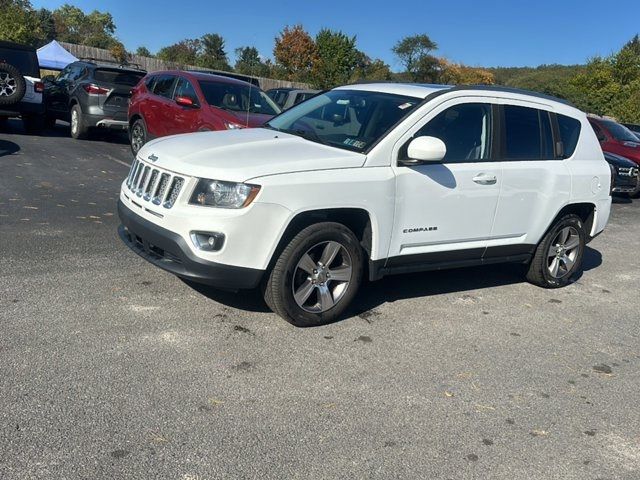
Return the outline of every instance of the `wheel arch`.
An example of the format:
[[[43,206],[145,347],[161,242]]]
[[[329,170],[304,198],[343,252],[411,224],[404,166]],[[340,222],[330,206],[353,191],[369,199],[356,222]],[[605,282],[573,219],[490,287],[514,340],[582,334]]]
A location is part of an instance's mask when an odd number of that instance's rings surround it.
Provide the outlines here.
[[[542,238],[544,238],[544,236],[561,217],[570,214],[574,214],[580,217],[584,224],[588,239],[592,239],[592,231],[595,224],[595,218],[597,207],[594,203],[588,202],[580,202],[568,204],[561,208],[547,227]]]
[[[370,259],[374,240],[375,223],[374,218],[369,211],[360,207],[331,207],[333,208],[315,209],[307,210],[299,212],[292,216],[280,237],[274,250],[271,255],[267,270],[271,269],[286,246],[296,234],[305,228],[315,223],[328,222],[336,222],[344,225],[354,233]]]

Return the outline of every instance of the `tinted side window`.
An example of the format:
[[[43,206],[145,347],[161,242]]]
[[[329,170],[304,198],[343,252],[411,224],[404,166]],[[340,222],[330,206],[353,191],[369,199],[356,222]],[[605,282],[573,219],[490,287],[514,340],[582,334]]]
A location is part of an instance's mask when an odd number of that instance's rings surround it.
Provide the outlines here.
[[[490,158],[491,136],[491,105],[487,104],[469,103],[454,106],[440,113],[417,132],[414,138],[420,136],[431,136],[439,138],[445,143],[447,150],[443,163],[483,161]]]
[[[531,108],[507,105],[504,108],[504,123],[505,145],[504,158],[508,160],[521,160],[542,159],[542,147],[540,121],[538,110]]]
[[[187,80],[179,76],[174,95],[174,99],[179,96],[187,97],[197,102],[197,95],[195,90],[191,83]]]
[[[580,134],[581,128],[581,123],[576,119],[566,116],[558,114],[557,119],[561,142],[563,146],[562,150],[563,154],[563,158],[568,158],[572,156],[576,148]]]
[[[158,76],[153,89],[153,93],[162,97],[171,98],[172,94],[175,77],[171,75]]]
[[[149,91],[153,91],[154,81],[155,83],[156,77],[154,76],[147,76],[144,81],[145,85]]]

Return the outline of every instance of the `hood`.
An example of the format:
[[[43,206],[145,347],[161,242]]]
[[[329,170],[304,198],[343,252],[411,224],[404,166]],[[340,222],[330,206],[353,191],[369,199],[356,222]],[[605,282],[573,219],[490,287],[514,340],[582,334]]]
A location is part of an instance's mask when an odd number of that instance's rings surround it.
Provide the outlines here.
[[[366,159],[366,155],[320,144],[289,134],[261,128],[192,133],[160,138],[148,143],[138,153],[139,158],[147,162],[150,156],[158,157],[154,163],[164,169],[190,176],[238,182],[244,182],[257,177],[287,173],[318,170],[362,167]]]
[[[274,117],[271,115],[257,113],[236,112],[228,112],[238,120],[240,124],[253,128],[262,126],[269,120]]]
[[[614,154],[606,152],[604,152],[605,160],[612,165],[619,167],[625,168],[630,167],[637,167],[637,164],[631,160],[626,158],[619,155]]]

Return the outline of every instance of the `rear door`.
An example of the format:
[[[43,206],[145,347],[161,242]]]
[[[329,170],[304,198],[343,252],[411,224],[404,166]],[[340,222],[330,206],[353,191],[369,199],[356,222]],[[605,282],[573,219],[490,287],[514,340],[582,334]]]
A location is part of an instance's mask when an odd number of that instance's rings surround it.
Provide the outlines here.
[[[557,207],[569,201],[571,190],[571,175],[563,158],[572,156],[576,146],[580,130],[580,122],[565,116],[556,116],[549,107],[531,108],[530,104],[508,100],[500,108],[501,115],[500,119],[501,129],[502,188],[491,238],[485,256],[489,258],[531,253],[556,213]]]
[[[176,80],[176,76],[169,74],[162,74],[157,76],[152,91],[147,100],[145,118],[149,133],[154,136],[165,136],[174,133],[173,108],[174,102],[172,98]]]

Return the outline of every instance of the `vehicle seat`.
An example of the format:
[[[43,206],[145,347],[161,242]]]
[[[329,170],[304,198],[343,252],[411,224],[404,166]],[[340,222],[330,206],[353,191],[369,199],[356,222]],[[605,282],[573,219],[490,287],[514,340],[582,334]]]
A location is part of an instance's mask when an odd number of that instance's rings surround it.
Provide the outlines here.
[[[231,93],[228,93],[223,96],[222,104],[224,107],[237,110],[239,108],[236,95]]]

